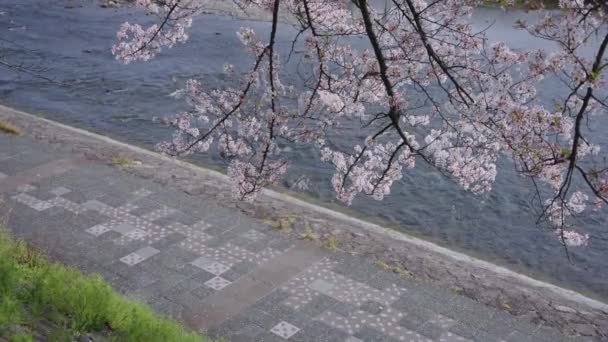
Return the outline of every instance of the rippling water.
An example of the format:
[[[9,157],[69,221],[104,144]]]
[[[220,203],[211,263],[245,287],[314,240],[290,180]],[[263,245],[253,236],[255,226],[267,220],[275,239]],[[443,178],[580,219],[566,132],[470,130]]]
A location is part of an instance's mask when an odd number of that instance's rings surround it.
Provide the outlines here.
[[[244,69],[251,61],[241,58],[242,50],[233,31],[246,25],[266,32],[269,25],[259,22],[239,21],[224,17],[204,16],[196,21],[189,43],[166,51],[153,61],[125,66],[115,62],[110,52],[116,30],[123,21],[154,20],[134,10],[118,10],[100,9],[94,2],[86,3],[70,0],[0,0],[0,39],[13,41],[5,44],[9,58],[26,64],[46,66],[45,74],[60,80],[62,84],[53,84],[0,69],[0,102],[36,114],[105,134],[121,140],[149,147],[161,139],[168,137],[171,131],[152,123],[152,117],[173,113],[183,108],[183,103],[167,95],[181,86],[186,78],[195,77],[210,85],[218,85],[222,80],[220,72],[224,63],[231,63]],[[589,247],[572,251],[573,263],[569,263],[554,234],[535,226],[536,212],[530,203],[532,196],[528,182],[517,176],[508,162],[503,160],[494,190],[487,195],[477,196],[464,192],[452,182],[420,163],[393,187],[393,193],[381,203],[360,196],[351,207],[365,217],[376,217],[402,230],[507,266],[515,270],[571,288],[604,300],[608,299],[608,235],[605,216],[593,213],[582,220],[583,228],[593,236]],[[293,146],[288,154],[293,162],[292,170],[284,185],[288,187],[301,176],[310,177],[312,186],[308,193],[322,202],[334,202],[334,197],[329,184],[331,168],[319,161],[317,152],[310,148]],[[475,16],[476,27],[482,28],[496,21],[488,33],[491,38],[505,40],[519,48],[546,46],[511,28],[515,14],[482,8]],[[278,40],[283,50],[289,48],[291,28],[283,27]],[[212,155],[200,157],[195,161],[205,165],[223,166],[222,160]],[[340,137],[342,143],[363,138],[363,134],[354,128],[350,136]],[[541,91],[545,98],[552,99],[556,93],[549,82]],[[608,146],[608,136],[603,132],[596,132],[603,146]]]

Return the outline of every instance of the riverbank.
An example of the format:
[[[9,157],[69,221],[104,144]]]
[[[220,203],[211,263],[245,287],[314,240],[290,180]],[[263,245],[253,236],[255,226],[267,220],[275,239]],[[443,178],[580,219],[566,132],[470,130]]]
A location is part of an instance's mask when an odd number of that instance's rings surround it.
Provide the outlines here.
[[[566,335],[584,335],[599,340],[608,336],[608,306],[569,290],[545,283],[454,251],[323,208],[303,202],[292,197],[269,190],[254,204],[235,202],[231,199],[228,180],[224,175],[93,134],[61,125],[1,106],[0,119],[9,122],[25,132],[25,139],[35,139],[30,143],[44,145],[93,165],[112,165],[109,176],[117,172],[141,181],[176,190],[188,199],[175,202],[176,209],[198,211],[197,204],[210,202],[226,209],[226,217],[216,218],[220,224],[232,214],[238,217],[237,221],[262,227],[264,234],[279,234],[280,238],[312,246],[316,251],[314,255],[336,254],[341,258],[354,258],[383,273],[407,282],[417,284],[416,288],[448,296],[452,300],[472,299],[468,305],[485,305],[499,311],[493,311],[529,325],[531,330],[541,335],[559,329]],[[348,271],[356,277],[357,268]],[[360,272],[364,278],[371,272]],[[51,154],[52,159],[60,159]]]
[[[270,27],[266,22],[235,19],[225,16],[205,15],[194,21],[187,44],[179,44],[148,63],[132,63],[126,66],[115,61],[110,51],[118,27],[124,22],[151,24],[156,18],[133,8],[101,9],[98,1],[62,0],[51,2],[40,0],[8,0],[2,4],[6,15],[0,16],[0,26],[6,28],[6,39],[20,43],[11,54],[14,60],[47,67],[45,75],[57,81],[53,83],[13,74],[8,70],[0,69],[0,92],[3,103],[15,108],[106,135],[125,142],[151,149],[159,142],[170,139],[173,130],[158,124],[153,118],[180,112],[187,108],[184,101],[167,96],[182,87],[187,78],[196,78],[212,89],[227,86],[222,73],[224,63],[233,64],[239,70],[248,70],[251,60],[244,53],[235,32],[241,27],[249,27],[264,35]],[[599,300],[608,301],[608,256],[608,216],[593,211],[586,215],[582,226],[592,236],[588,248],[571,250],[572,264],[568,260],[553,232],[534,225],[537,218],[530,185],[516,173],[506,160],[501,160],[499,174],[493,191],[479,197],[463,190],[451,180],[438,174],[422,163],[405,173],[389,195],[381,202],[359,195],[347,212],[350,216],[371,219],[375,222],[493,262],[522,273],[578,291]],[[318,150],[288,143],[284,148],[292,169],[280,185],[318,203],[343,211],[330,185],[333,169],[330,164],[319,161]],[[480,29],[495,21],[488,33],[492,40],[505,40],[523,49],[543,46],[511,27],[515,18],[499,10],[481,9],[471,21]],[[226,170],[226,161],[215,151],[190,156],[191,163],[220,170]],[[357,129],[348,129],[333,140],[341,146],[352,146],[361,141]],[[297,83],[298,54],[282,67],[284,82]],[[288,53],[293,33],[287,25],[281,25],[277,38],[279,50]],[[538,91],[553,99],[555,87],[547,86]],[[309,179],[307,191],[294,186],[298,179]],[[602,146],[608,146],[608,136],[599,135],[598,140]],[[78,7],[66,8],[70,3]]]

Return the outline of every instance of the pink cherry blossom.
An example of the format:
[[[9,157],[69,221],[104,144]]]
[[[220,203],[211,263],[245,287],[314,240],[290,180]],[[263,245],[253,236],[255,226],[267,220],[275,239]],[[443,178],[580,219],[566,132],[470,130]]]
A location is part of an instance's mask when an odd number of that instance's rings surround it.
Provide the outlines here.
[[[553,42],[554,50],[515,50],[503,42],[491,42],[484,32],[474,32],[469,18],[481,0],[392,0],[385,12],[378,12],[365,0],[234,0],[240,7],[254,6],[271,13],[270,34],[261,36],[249,27],[236,32],[252,68],[240,76],[229,64],[222,70],[232,78],[240,78],[240,84],[214,89],[194,79],[173,95],[186,99],[191,109],[162,121],[176,129],[173,140],[159,144],[160,150],[173,154],[206,152],[213,147],[229,160],[228,175],[233,179],[235,197],[252,201],[263,187],[277,183],[290,165],[281,155],[280,143],[311,144],[320,150],[321,159],[335,167],[332,184],[339,200],[349,204],[361,193],[381,201],[406,171],[421,161],[450,176],[465,189],[477,193],[490,192],[498,174],[497,160],[510,156],[520,174],[533,180],[543,198],[542,217],[549,222],[565,246],[585,246],[590,236],[571,229],[571,221],[584,212],[590,200],[598,206],[608,201],[608,168],[599,164],[602,150],[584,128],[599,113],[606,114],[605,87],[606,50],[608,45],[608,8],[599,0],[559,0],[560,10],[540,11],[532,22],[518,20],[515,25],[533,37]],[[159,23],[146,28],[125,22],[116,35],[118,40],[112,51],[123,63],[150,59],[164,49],[186,41],[192,20],[205,9],[205,0],[137,0],[137,4],[159,17]],[[293,38],[300,41],[304,51],[300,64],[311,72],[304,87],[296,89],[288,80],[275,44],[281,15],[297,26]],[[348,148],[333,146],[329,137],[357,123],[368,137]],[[538,83],[550,79],[563,95],[547,104],[539,97]]]

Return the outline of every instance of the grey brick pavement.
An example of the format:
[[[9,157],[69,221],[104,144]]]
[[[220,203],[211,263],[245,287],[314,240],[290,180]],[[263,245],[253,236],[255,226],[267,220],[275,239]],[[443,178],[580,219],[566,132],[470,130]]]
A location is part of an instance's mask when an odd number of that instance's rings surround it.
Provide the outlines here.
[[[371,260],[329,252],[310,242],[300,240],[210,201],[196,199],[174,189],[126,174],[116,169],[96,162],[79,160],[78,156],[61,153],[26,137],[17,138],[0,135],[0,190],[6,202],[1,209],[13,233],[46,249],[55,258],[88,272],[98,272],[126,295],[147,302],[157,310],[184,322],[193,328],[234,341],[529,341],[551,341],[568,340],[556,333],[519,320],[444,289],[402,277],[374,266]]]

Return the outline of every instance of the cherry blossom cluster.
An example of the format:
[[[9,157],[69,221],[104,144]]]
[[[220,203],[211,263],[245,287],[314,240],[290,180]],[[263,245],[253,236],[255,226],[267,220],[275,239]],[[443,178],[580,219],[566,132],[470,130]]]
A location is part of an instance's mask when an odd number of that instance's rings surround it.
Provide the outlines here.
[[[223,69],[229,79],[239,79],[238,85],[215,89],[193,79],[174,95],[185,98],[191,110],[162,120],[176,129],[173,140],[159,144],[160,150],[173,154],[205,152],[214,147],[229,160],[228,173],[233,180],[235,197],[252,201],[263,187],[277,183],[290,166],[279,147],[289,143],[310,144],[319,149],[321,159],[335,166],[332,185],[341,201],[350,204],[360,192],[381,201],[406,171],[422,161],[449,175],[465,189],[477,193],[489,192],[497,176],[497,161],[504,156],[512,157],[518,170],[543,188],[543,214],[565,246],[584,246],[589,238],[570,223],[584,211],[588,202],[608,203],[608,171],[596,162],[601,152],[583,125],[599,113],[606,113],[604,69],[608,64],[605,52],[608,44],[606,7],[598,0],[560,0],[560,11],[543,11],[534,22],[517,21],[516,25],[533,36],[555,42],[555,50],[513,50],[506,43],[489,41],[484,32],[474,32],[469,18],[480,0],[391,0],[388,8],[379,12],[365,0],[235,0],[240,7],[255,6],[272,13],[270,36],[260,36],[253,30],[245,27],[236,33],[251,61],[249,70],[236,72],[230,64]],[[120,29],[113,52],[120,61],[148,60],[164,48],[185,41],[193,18],[204,11],[206,0],[140,0],[136,3],[159,16],[160,23],[146,28],[126,22]],[[288,84],[282,67],[287,53],[276,49],[277,31],[286,26],[278,23],[281,15],[295,24],[294,46],[301,65],[308,68],[304,85]],[[537,85],[550,76],[566,95],[549,105],[541,99]],[[345,147],[332,138],[345,132],[365,135],[361,142]],[[591,59],[585,49],[594,51]]]
[[[205,1],[189,0],[191,1],[175,0],[136,0],[136,5],[144,8],[150,12],[158,15],[164,18],[160,24],[154,24],[146,28],[138,24],[132,24],[128,22],[123,23],[116,35],[119,42],[112,47],[112,52],[121,62],[128,63],[137,60],[147,61],[152,58],[161,51],[163,47],[171,47],[177,43],[185,42],[188,38],[187,29],[191,26],[193,17],[201,13]]]

